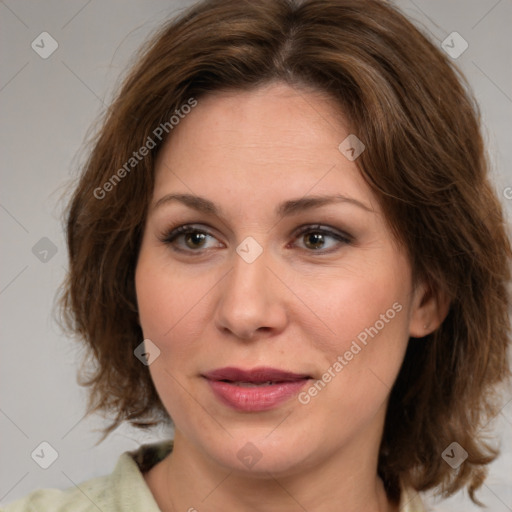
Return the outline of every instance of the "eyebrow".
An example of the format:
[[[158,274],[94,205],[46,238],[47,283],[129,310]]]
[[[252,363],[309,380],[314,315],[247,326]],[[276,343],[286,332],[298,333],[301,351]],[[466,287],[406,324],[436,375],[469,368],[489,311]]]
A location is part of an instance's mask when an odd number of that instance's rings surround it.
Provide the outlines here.
[[[327,196],[326,195],[306,196],[302,198],[289,200],[282,203],[275,209],[275,215],[282,217],[290,216],[308,210],[322,207],[326,205],[340,203],[350,204],[361,208],[374,214],[374,210],[365,204],[353,198],[339,194]],[[211,201],[202,197],[190,194],[167,194],[154,203],[152,207],[153,212],[161,207],[174,201],[179,202],[197,211],[219,217],[222,217],[222,210]]]

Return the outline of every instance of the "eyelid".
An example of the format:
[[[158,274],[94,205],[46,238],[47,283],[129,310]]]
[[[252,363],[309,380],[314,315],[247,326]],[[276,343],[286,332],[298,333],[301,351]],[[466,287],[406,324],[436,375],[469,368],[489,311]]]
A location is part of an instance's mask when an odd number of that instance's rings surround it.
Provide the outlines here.
[[[348,233],[342,230],[325,225],[321,224],[304,224],[296,229],[293,234],[294,237],[297,237],[305,233],[310,232],[320,232],[334,237],[338,239],[343,240],[348,243],[354,242],[354,237]]]
[[[313,250],[302,247],[298,247],[302,252],[309,256],[318,256],[320,257],[329,255],[340,251],[345,246],[354,244],[356,238],[344,231],[321,224],[306,224],[294,230],[292,247],[296,246],[296,241],[302,236],[308,233],[319,233],[325,236],[327,236],[337,241],[334,247],[327,249],[323,249]]]
[[[211,231],[217,231],[209,226],[203,224],[189,223],[180,224],[163,230],[158,237],[161,242],[165,243],[170,245],[176,238],[182,235],[192,232],[196,232],[203,233],[212,238],[214,238],[221,243],[217,236],[213,235]],[[196,252],[200,252],[198,251],[186,251],[191,253]]]
[[[309,250],[301,246],[301,250],[310,254],[320,255],[335,252],[340,249],[339,245],[351,245],[355,242],[355,238],[345,231],[325,225],[317,224],[304,224],[296,228],[290,236],[293,240],[292,247],[296,246],[295,242],[302,235],[309,233],[321,233],[338,241],[335,248],[327,249]],[[185,224],[178,224],[177,226],[168,228],[159,236],[160,241],[165,244],[171,246],[174,251],[198,256],[213,248],[193,250],[194,249],[181,249],[174,245],[174,241],[180,236],[195,232],[202,233],[217,240],[221,245],[225,245],[210,231],[217,231],[207,225],[199,223],[187,223]],[[290,247],[289,243],[286,248]]]

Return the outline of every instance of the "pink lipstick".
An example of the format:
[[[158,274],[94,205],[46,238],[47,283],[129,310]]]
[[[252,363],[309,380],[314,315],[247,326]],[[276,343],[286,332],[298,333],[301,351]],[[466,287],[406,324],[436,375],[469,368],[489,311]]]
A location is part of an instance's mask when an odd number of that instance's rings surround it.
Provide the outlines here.
[[[311,377],[307,375],[293,373],[272,368],[261,367],[248,370],[232,367],[227,367],[211,371],[203,375],[207,380],[213,392],[221,402],[239,411],[252,412],[266,411],[276,407],[298,393]]]

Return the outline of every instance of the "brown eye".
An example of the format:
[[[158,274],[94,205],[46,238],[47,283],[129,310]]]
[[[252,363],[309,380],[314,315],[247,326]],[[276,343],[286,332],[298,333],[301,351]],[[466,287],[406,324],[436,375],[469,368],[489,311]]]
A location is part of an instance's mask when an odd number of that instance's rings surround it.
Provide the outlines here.
[[[190,254],[197,253],[198,255],[211,248],[220,247],[225,247],[218,241],[215,245],[216,238],[208,232],[189,225],[183,225],[171,230],[160,237],[162,242],[172,247],[173,250],[180,252],[186,252]]]
[[[204,244],[207,237],[206,233],[198,232],[192,232],[184,235],[185,243],[189,248],[194,249],[202,247]]]
[[[296,235],[296,240],[302,240],[301,247],[310,252],[316,252],[320,254],[332,252],[345,245],[351,244],[353,242],[353,238],[349,235],[341,232],[335,231],[319,226],[306,226],[299,231]]]
[[[319,233],[312,232],[305,235],[304,236],[304,242],[307,247],[314,250],[321,249],[324,243],[325,243],[324,236],[323,234]]]

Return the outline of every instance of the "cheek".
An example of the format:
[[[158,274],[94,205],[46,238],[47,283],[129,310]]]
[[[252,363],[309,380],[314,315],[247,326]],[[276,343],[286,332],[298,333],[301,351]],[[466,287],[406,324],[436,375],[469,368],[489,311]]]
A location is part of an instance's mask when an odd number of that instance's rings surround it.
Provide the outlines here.
[[[338,399],[340,393],[352,390],[347,400],[357,405],[358,400],[376,393],[375,399],[382,400],[392,386],[401,365],[408,342],[408,320],[410,284],[407,262],[390,251],[389,254],[384,253],[371,265],[362,265],[359,272],[354,264],[351,272],[344,272],[339,280],[326,280],[317,287],[311,299],[321,313],[321,318],[330,329],[330,334],[317,339],[315,346],[322,352],[325,378],[329,379],[328,373],[336,375],[330,388],[334,399]]]
[[[185,413],[191,406],[189,396],[184,390],[182,382],[184,369],[183,361],[189,361],[197,350],[192,340],[199,338],[196,331],[202,324],[198,316],[202,313],[198,304],[205,293],[205,284],[190,287],[190,278],[180,278],[178,272],[171,270],[166,262],[162,261],[151,252],[142,250],[137,265],[135,277],[137,299],[140,321],[145,339],[149,339],[159,347],[160,354],[149,367],[150,374],[162,402],[174,421],[180,424],[184,422],[190,412]]]
[[[208,320],[205,306],[208,291],[216,283],[213,275],[205,275],[200,278],[185,271],[178,271],[161,257],[142,251],[137,267],[135,276],[137,300],[141,326],[145,337],[150,339],[161,349],[161,359],[166,360],[166,364],[172,365],[198,348],[195,340],[200,340],[200,335]]]
[[[175,321],[174,316],[169,316],[169,311],[176,311],[176,307],[180,307],[176,292],[172,293],[172,289],[176,290],[177,286],[171,286],[165,273],[162,273],[156,266],[151,264],[151,260],[142,255],[137,266],[135,279],[136,287],[137,301],[140,321],[145,337],[150,339],[159,345],[164,338],[164,334],[173,327]]]
[[[386,333],[392,338],[401,333],[407,332],[403,325],[407,323],[407,313],[409,286],[409,279],[405,267],[401,276],[394,265],[387,264],[384,258],[371,265],[362,265],[358,268],[352,267],[348,272],[345,268],[335,279],[328,275],[322,280],[317,280],[310,288],[309,303],[314,304],[319,316],[330,329],[332,335],[324,338],[325,350],[334,350],[338,352],[349,347],[352,340],[359,338],[364,342],[365,335],[370,336],[369,331],[375,333],[375,327],[381,336]]]

